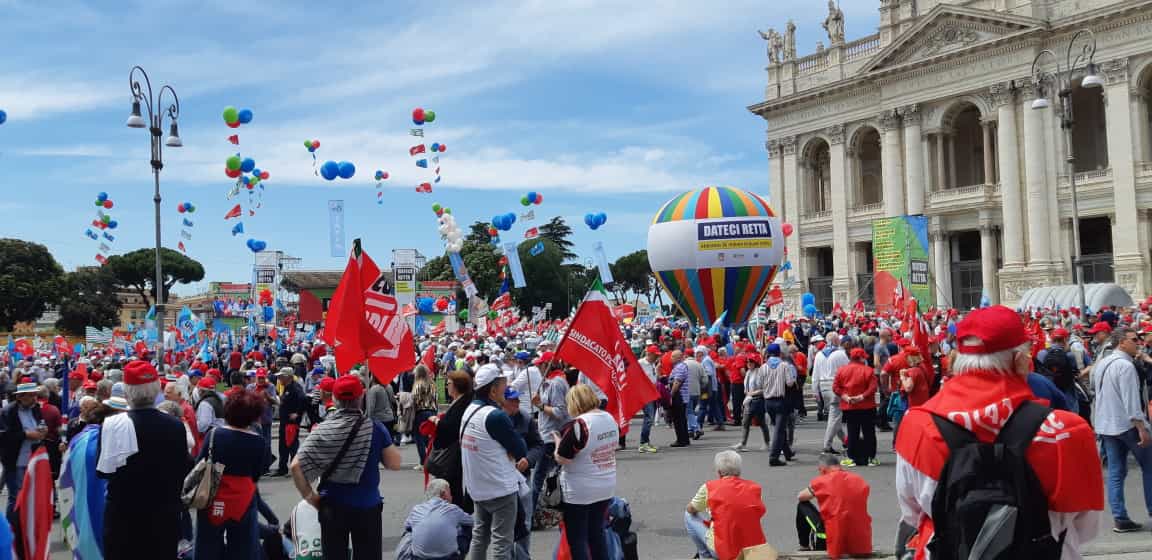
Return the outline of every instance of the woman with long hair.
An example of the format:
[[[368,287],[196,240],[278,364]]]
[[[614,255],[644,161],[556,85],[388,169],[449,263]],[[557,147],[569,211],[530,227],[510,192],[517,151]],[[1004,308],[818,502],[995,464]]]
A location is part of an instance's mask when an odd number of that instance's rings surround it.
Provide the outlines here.
[[[414,420],[412,426],[413,439],[419,455],[419,464],[416,468],[420,470],[425,463],[427,454],[428,437],[421,432],[420,427],[426,420],[437,415],[438,411],[434,385],[429,371],[425,365],[421,364],[414,369],[414,382],[412,390],[414,413]]]

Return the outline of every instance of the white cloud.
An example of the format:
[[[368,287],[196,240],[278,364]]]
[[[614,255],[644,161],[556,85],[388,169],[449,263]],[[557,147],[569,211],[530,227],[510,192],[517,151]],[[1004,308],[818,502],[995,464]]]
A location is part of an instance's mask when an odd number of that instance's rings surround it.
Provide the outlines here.
[[[48,76],[23,74],[19,76],[0,77],[0,100],[10,120],[14,122],[41,119],[54,114],[86,110],[106,104],[115,99],[124,100],[130,98],[127,89],[115,90],[105,83],[76,81],[60,81]]]

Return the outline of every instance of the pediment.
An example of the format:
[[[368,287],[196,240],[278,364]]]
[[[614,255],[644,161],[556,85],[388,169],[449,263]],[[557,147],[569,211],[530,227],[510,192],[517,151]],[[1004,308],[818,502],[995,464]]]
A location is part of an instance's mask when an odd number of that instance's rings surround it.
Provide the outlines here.
[[[876,55],[861,70],[862,74],[916,63],[967,50],[1004,39],[1044,28],[1046,24],[1040,20],[1003,13],[949,5],[939,5],[927,14],[915,25],[903,33],[891,44]]]

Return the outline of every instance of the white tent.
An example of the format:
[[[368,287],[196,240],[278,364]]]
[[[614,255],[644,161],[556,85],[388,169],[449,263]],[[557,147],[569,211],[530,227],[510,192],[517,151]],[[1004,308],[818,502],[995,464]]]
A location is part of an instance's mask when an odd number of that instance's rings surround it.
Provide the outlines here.
[[[1066,309],[1078,307],[1080,300],[1079,287],[1075,285],[1056,286],[1035,288],[1026,291],[1017,305],[1017,309],[1028,309],[1059,308]],[[1133,305],[1133,301],[1130,295],[1121,287],[1115,284],[1105,283],[1085,284],[1085,304],[1088,309],[1097,310],[1105,306],[1114,306],[1128,307]]]

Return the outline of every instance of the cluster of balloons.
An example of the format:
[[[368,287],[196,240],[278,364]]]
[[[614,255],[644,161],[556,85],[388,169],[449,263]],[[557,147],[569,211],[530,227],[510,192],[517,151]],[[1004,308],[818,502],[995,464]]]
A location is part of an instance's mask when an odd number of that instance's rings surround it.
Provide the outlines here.
[[[320,174],[326,180],[332,181],[338,177],[344,179],[349,179],[353,177],[355,173],[355,166],[351,162],[343,161],[338,163],[334,161],[327,161],[320,167]]]
[[[437,298],[427,297],[417,298],[416,303],[417,310],[421,313],[444,313],[448,311],[451,305],[450,299],[446,296],[441,296]],[[465,310],[460,312],[466,317],[467,311]],[[461,320],[467,320],[465,317]]]
[[[442,238],[445,242],[445,248],[447,252],[458,253],[463,249],[463,235],[453,215],[446,209],[442,209],[443,213],[438,218],[438,230]]]
[[[434,142],[429,146],[432,153],[444,153],[446,150],[446,145],[438,142]]]
[[[436,115],[434,111],[428,110],[418,107],[412,110],[412,120],[415,125],[420,126],[424,125],[426,123],[430,123],[435,121]]]
[[[493,216],[491,223],[498,231],[509,231],[514,223],[515,223],[517,218],[515,213],[510,212],[500,215]]]
[[[238,109],[233,106],[227,106],[223,111],[223,119],[230,128],[237,128],[242,124],[247,124],[251,122],[253,117],[253,112],[249,109]]]
[[[6,122],[7,116],[6,112],[4,110],[0,110],[0,125],[4,124]]]
[[[378,169],[375,173],[375,180],[380,181],[385,180],[389,178],[389,173]]]
[[[305,146],[310,153],[314,153],[320,146],[320,142],[317,138],[312,140],[305,140],[304,143]]]
[[[177,208],[178,212],[182,214],[186,212],[191,213],[195,213],[195,206],[188,202],[185,202],[178,204]]]
[[[530,191],[524,196],[520,200],[521,206],[537,205],[541,204],[543,199],[542,195],[534,191]]]
[[[118,226],[118,222],[112,218],[109,214],[105,214],[101,209],[97,211],[98,218],[92,221],[92,225],[100,229],[116,229]],[[114,203],[106,192],[99,192],[94,205],[102,209],[110,209],[114,207]]]
[[[432,208],[433,212],[438,216],[436,217],[441,217],[446,214],[451,215],[452,213],[451,209],[443,206],[438,203],[433,203]]]
[[[807,292],[802,295],[801,299],[802,307],[802,311],[805,316],[809,318],[815,318],[821,315],[818,309],[815,305],[815,296],[811,292]]]
[[[602,226],[606,223],[607,217],[604,212],[599,212],[595,213],[587,213],[584,217],[584,222],[590,229],[595,230]]]
[[[246,243],[247,247],[254,253],[258,253],[263,251],[267,248],[267,244],[265,241],[252,238],[249,238]]]

